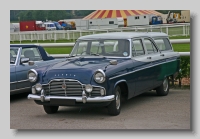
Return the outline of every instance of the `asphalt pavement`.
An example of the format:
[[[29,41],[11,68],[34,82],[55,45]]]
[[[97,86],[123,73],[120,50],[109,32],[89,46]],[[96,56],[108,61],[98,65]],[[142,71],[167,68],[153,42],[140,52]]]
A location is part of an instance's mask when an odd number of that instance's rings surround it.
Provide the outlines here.
[[[122,129],[120,130],[127,129],[149,129],[158,130],[156,129],[172,130],[176,129],[181,130],[190,130],[191,126],[191,122],[190,119],[191,115],[190,106],[190,100],[191,94],[190,90],[181,90],[171,89],[168,96],[157,96],[154,91],[148,92],[123,102],[121,107],[121,111],[120,115],[116,116],[109,116],[106,107],[91,107],[87,108],[73,107],[59,107],[58,113],[49,115],[45,113],[42,106],[37,104],[32,100],[27,99],[28,93],[21,94],[15,95],[10,97],[10,129]]]

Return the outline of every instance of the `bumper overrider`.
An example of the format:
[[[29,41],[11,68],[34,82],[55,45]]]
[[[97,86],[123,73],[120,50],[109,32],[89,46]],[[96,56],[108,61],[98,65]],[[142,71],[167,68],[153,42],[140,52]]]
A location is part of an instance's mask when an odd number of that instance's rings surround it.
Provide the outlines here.
[[[36,85],[32,87],[32,94],[30,94],[28,95],[28,99],[30,99],[40,101],[43,103],[49,102],[50,103],[55,102],[60,104],[61,105],[63,104],[61,103],[67,104],[72,101],[75,103],[71,103],[75,105],[76,102],[85,104],[86,103],[93,103],[110,102],[114,100],[115,96],[113,95],[106,96],[106,89],[100,86],[87,85],[83,84],[76,80],[66,79],[57,79],[51,81],[47,84],[45,84],[41,85],[41,89],[37,89]]]

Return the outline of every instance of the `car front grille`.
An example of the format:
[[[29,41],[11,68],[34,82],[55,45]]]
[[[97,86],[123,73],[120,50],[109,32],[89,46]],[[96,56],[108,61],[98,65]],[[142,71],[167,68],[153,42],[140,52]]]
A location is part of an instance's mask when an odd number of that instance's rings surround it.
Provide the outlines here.
[[[85,86],[86,85],[82,84],[76,80],[67,80],[61,79],[59,80],[53,80],[47,85],[43,85],[43,88],[46,94],[47,95],[52,96],[50,95],[55,96],[82,96],[83,89],[84,90],[85,90]],[[93,90],[90,94],[85,91],[86,95],[87,93],[87,96],[101,96],[100,93],[100,89],[102,88],[98,87],[94,87],[93,85]],[[63,85],[66,85],[66,88],[62,88]]]

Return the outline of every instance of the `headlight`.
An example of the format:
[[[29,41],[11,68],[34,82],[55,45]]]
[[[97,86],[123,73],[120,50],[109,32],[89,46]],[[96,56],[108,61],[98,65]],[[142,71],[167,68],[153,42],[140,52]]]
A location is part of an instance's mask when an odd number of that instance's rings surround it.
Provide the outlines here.
[[[89,93],[92,92],[93,88],[92,85],[88,84],[89,85],[85,85],[85,91]]]
[[[28,78],[30,82],[35,82],[37,79],[38,74],[37,73],[34,69],[32,69],[28,71]]]
[[[103,71],[104,70],[99,69],[95,72],[94,76],[94,80],[98,83],[103,83],[105,80],[106,79],[105,74]]]
[[[41,91],[42,89],[42,85],[39,83],[38,82],[35,86],[35,88],[37,91]]]

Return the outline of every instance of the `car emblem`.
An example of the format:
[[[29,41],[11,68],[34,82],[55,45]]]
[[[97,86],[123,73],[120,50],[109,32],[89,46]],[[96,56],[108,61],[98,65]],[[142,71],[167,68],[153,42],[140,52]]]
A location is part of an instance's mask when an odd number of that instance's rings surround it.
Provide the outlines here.
[[[65,91],[67,87],[66,84],[63,83],[62,86],[62,87]]]

